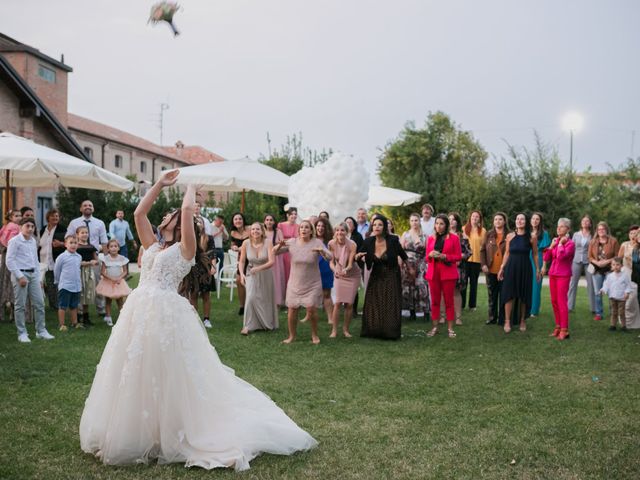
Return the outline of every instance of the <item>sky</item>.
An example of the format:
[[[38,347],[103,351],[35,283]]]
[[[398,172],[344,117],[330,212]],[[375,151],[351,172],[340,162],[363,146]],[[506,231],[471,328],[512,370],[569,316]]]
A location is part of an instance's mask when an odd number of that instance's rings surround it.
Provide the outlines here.
[[[57,59],[64,53],[66,63],[74,69],[69,78],[69,111],[160,143],[158,123],[161,102],[170,105],[164,116],[164,144],[200,145],[229,159],[268,153],[267,131],[274,149],[285,143],[287,136],[301,131],[306,146],[316,150],[330,148],[360,157],[374,174],[383,146],[397,138],[408,120],[423,125],[429,112],[444,111],[464,130],[470,130],[493,158],[506,154],[506,144],[532,147],[535,130],[568,161],[570,136],[561,126],[566,112],[580,112],[585,127],[574,135],[574,168],[604,171],[640,154],[640,27],[640,2],[636,0],[318,0],[183,0],[175,22],[182,34],[175,39],[167,26],[146,24],[153,0],[0,0],[0,31]]]

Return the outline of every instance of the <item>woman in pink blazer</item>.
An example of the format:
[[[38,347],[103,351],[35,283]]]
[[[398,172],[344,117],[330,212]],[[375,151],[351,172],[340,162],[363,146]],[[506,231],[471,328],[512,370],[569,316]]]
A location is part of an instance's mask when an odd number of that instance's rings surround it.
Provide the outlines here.
[[[572,273],[572,265],[575,249],[575,245],[569,236],[569,232],[571,224],[569,219],[565,218],[559,218],[557,226],[557,237],[554,238],[549,248],[545,251],[543,259],[545,264],[542,269],[543,276],[547,271],[548,262],[552,263],[549,269],[550,289],[551,299],[555,320],[555,327],[551,335],[555,337],[559,340],[563,340],[569,337],[568,323],[569,319],[568,312],[568,294]]]
[[[426,335],[431,338],[438,333],[438,321],[440,317],[440,305],[442,297],[444,298],[449,337],[453,339],[456,335],[453,329],[453,324],[455,320],[454,293],[458,274],[457,263],[462,259],[460,241],[457,235],[449,233],[449,220],[446,214],[436,215],[434,232],[427,240],[426,256],[427,270],[424,278],[429,282],[433,329]]]

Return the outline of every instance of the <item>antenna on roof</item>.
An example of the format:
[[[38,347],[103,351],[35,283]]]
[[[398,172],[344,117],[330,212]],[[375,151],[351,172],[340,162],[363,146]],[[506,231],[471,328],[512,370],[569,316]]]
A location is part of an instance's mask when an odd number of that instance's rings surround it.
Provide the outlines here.
[[[163,145],[163,141],[164,119],[164,111],[169,109],[170,108],[169,104],[165,103],[161,103],[160,106],[159,122],[160,136],[160,141],[159,145],[161,146]]]

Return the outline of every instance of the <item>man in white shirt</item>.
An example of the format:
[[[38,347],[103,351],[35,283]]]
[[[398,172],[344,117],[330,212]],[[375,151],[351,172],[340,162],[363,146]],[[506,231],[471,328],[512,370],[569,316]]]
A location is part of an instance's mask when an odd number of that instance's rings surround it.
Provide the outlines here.
[[[434,209],[432,205],[428,204],[423,204],[421,211],[422,215],[421,222],[421,227],[424,234],[428,237],[434,233],[435,223],[435,218],[433,215]]]
[[[358,232],[362,237],[363,239],[367,237],[370,224],[367,217],[367,211],[363,208],[359,208],[356,213],[356,219],[357,223],[356,228]]]
[[[106,247],[108,242],[106,227],[103,221],[94,217],[93,216],[94,209],[93,204],[90,200],[84,200],[80,207],[81,216],[71,221],[67,230],[67,235],[75,235],[78,227],[85,226],[89,229],[89,243],[95,247],[100,252],[107,253]],[[96,308],[99,315],[105,315],[105,302],[104,297],[96,294]],[[101,264],[99,263],[94,268],[95,276],[96,280],[100,278]]]
[[[35,314],[36,339],[50,340],[54,338],[47,330],[45,324],[44,297],[40,281],[39,261],[37,251],[37,242],[34,236],[36,226],[33,218],[23,218],[20,223],[21,232],[9,241],[6,254],[6,265],[11,274],[11,281],[13,286],[15,299],[14,314],[18,337],[18,341],[22,343],[30,343],[25,323],[25,311],[28,298]]]

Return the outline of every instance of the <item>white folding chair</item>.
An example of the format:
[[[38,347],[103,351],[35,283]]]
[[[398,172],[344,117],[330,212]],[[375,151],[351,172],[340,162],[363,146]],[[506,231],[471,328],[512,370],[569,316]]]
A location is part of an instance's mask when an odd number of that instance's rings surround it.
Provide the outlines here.
[[[230,288],[230,301],[233,301],[233,292],[236,285],[237,262],[238,258],[238,253],[229,249],[228,254],[229,262],[227,263],[225,257],[225,264],[223,268],[218,271],[216,288],[217,286],[217,297],[219,300],[221,293],[221,287],[223,284]]]

